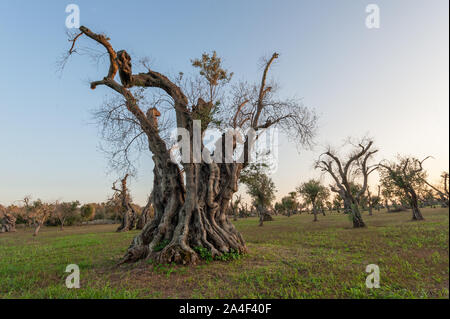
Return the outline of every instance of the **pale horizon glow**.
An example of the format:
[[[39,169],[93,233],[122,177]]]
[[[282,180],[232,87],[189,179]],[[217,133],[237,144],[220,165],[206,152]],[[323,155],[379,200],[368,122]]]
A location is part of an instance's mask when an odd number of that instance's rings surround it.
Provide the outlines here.
[[[309,178],[322,178],[326,184],[330,181],[312,166],[325,145],[339,146],[348,137],[372,136],[379,151],[376,158],[393,160],[397,154],[412,155],[421,159],[429,155],[434,156],[424,164],[431,183],[438,183],[441,172],[449,169],[449,4],[447,0],[343,1],[254,0],[214,2],[199,0],[187,3],[179,1],[155,2],[131,2],[124,6],[118,1],[74,1],[80,8],[81,24],[108,35],[116,49],[126,49],[135,57],[150,56],[153,69],[166,74],[189,73],[191,69],[189,60],[215,49],[238,80],[258,81],[260,74],[258,63],[261,56],[280,51],[280,58],[270,75],[281,84],[283,97],[299,96],[305,105],[313,107],[320,117],[316,145],[312,150],[300,150],[284,137],[280,137],[278,171],[272,176],[277,188],[277,201]],[[5,47],[0,51],[1,78],[0,117],[0,204],[8,205],[30,194],[34,199],[91,202],[103,202],[112,194],[111,185],[119,176],[113,172],[108,174],[107,160],[98,147],[101,140],[91,114],[112,92],[104,88],[89,90],[88,81],[100,79],[105,75],[105,66],[92,63],[87,56],[77,56],[70,60],[62,75],[57,72],[56,61],[69,48],[64,23],[66,2],[24,3],[7,0],[0,3],[0,38]],[[153,185],[151,154],[141,156],[137,177],[130,181],[131,195],[137,204],[144,205]],[[380,6],[381,29],[367,29],[365,25],[365,8],[371,2]],[[369,180],[373,188],[377,180],[375,175]]]

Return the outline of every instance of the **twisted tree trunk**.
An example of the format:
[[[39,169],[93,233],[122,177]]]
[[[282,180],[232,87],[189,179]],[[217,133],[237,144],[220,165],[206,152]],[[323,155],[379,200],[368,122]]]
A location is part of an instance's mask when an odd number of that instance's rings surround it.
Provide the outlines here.
[[[121,224],[116,231],[119,232],[123,232],[131,230],[135,228],[137,221],[137,214],[131,204],[130,197],[128,193],[128,189],[126,184],[127,182],[128,174],[121,180],[121,189],[116,189],[114,183],[112,189],[118,192],[121,203],[122,213],[122,220]]]
[[[416,221],[423,220],[424,220],[424,218],[419,208],[418,202],[418,198],[416,193],[411,187],[409,190],[409,197],[410,203],[412,210],[412,220]]]
[[[187,187],[183,187],[183,179],[179,167],[170,161],[166,161],[154,156],[155,165],[154,172],[154,184],[152,196],[155,215],[152,221],[146,225],[141,233],[135,237],[122,262],[130,262],[145,258],[150,258],[160,263],[168,263],[195,264],[199,258],[195,250],[196,247],[204,247],[209,249],[213,257],[232,251],[243,253],[247,251],[245,243],[241,235],[227,217],[227,213],[232,195],[237,191],[238,176],[242,165],[230,164],[201,163],[185,165],[186,183]]]
[[[16,220],[16,218],[12,215],[8,213],[4,213],[3,219],[0,220],[0,233],[7,232],[15,232],[16,230],[15,226]]]
[[[352,204],[352,218],[353,226],[354,228],[358,228],[365,227],[365,224],[362,218],[359,208],[357,204]]]

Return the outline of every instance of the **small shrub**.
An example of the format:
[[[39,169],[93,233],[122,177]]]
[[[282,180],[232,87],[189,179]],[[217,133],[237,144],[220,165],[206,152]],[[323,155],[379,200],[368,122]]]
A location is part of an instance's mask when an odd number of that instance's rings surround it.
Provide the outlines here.
[[[167,240],[164,240],[159,243],[154,247],[153,251],[156,252],[162,251],[169,243],[169,240],[165,239]]]

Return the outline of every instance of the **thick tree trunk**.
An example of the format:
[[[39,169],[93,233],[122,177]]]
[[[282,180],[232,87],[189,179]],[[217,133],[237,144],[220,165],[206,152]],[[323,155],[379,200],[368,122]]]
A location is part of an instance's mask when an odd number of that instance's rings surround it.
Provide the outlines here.
[[[136,227],[137,219],[137,214],[133,207],[132,208],[130,197],[128,193],[128,189],[126,183],[128,177],[128,173],[121,181],[122,186],[121,190],[117,190],[113,184],[113,189],[119,192],[121,201],[122,215],[122,220],[121,224],[116,231],[121,232],[130,231]]]
[[[137,221],[137,214],[135,210],[133,209],[131,205],[128,205],[122,208],[126,211],[123,214],[123,216],[121,224],[117,229],[116,231],[118,232],[122,232],[129,231],[135,228]]]
[[[366,226],[363,220],[359,209],[357,204],[353,203],[355,204],[352,204],[352,215],[353,227],[356,228],[361,228]]]
[[[372,207],[370,203],[368,209],[369,216],[370,216],[374,215],[372,213]]]
[[[317,216],[317,207],[316,209],[315,205],[313,205],[313,210],[314,220],[312,221],[316,222],[318,221]]]
[[[213,258],[232,251],[242,253],[248,251],[241,235],[227,218],[227,214],[232,196],[237,190],[238,178],[241,168],[241,164],[221,164],[211,163],[185,164],[184,169],[186,184],[186,188],[184,187],[182,174],[178,166],[163,156],[154,156],[154,185],[152,193],[152,198],[155,215],[152,221],[146,225],[140,234],[135,237],[121,263],[135,261],[145,258],[149,258],[159,263],[195,264],[200,260],[195,248],[205,248],[209,250]]]
[[[418,205],[418,199],[416,194],[414,190],[412,189],[409,190],[410,198],[410,203],[412,210],[412,220],[416,221],[423,220],[424,220]]]
[[[13,215],[6,213],[5,213],[3,218],[0,221],[0,233],[7,232],[15,232],[16,230],[15,226],[16,220],[16,219]]]

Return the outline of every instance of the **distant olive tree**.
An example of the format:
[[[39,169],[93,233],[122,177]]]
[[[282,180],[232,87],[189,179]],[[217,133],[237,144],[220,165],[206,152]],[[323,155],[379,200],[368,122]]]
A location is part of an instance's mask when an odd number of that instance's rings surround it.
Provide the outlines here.
[[[122,221],[121,224],[117,230],[117,232],[125,232],[134,229],[138,220],[137,212],[132,204],[131,196],[128,189],[127,185],[128,173],[120,181],[121,185],[119,189],[116,186],[117,181],[113,183],[112,189],[115,191],[113,196],[111,200],[119,210],[122,217]]]
[[[64,230],[64,225],[67,219],[75,215],[80,204],[80,202],[78,201],[72,201],[74,202],[69,202],[57,203],[56,202],[53,216],[58,220],[60,227],[61,230]]]
[[[16,230],[15,226],[17,217],[15,215],[12,211],[12,210],[0,205],[0,233],[9,232],[15,232]]]
[[[270,220],[272,219],[270,215],[267,211],[275,197],[275,192],[276,190],[275,185],[271,178],[266,174],[264,165],[251,164],[249,167],[242,172],[240,178],[240,182],[246,186],[248,195],[252,198],[254,206],[256,207],[259,217],[259,226],[263,226],[263,222],[266,220]]]
[[[324,186],[317,180],[312,179],[304,183],[297,187],[297,192],[305,199],[307,203],[312,205],[312,209],[314,217],[314,222],[318,221],[317,217],[319,202],[323,197],[328,197],[329,193],[328,189]]]
[[[397,161],[391,162],[385,160],[380,163],[379,166],[381,170],[381,183],[387,189],[393,189],[399,191],[406,197],[412,209],[412,220],[424,220],[423,216],[419,208],[419,198],[417,193],[419,188],[420,188],[424,185],[426,178],[426,170],[425,172],[422,165],[425,160],[431,157],[427,157],[422,160],[412,157],[406,157],[398,156]]]
[[[31,203],[31,198],[28,196],[23,199],[24,205],[24,212],[23,217],[35,228],[32,236],[37,236],[42,226],[48,219],[50,217],[54,214],[55,210],[55,204],[46,203],[38,199],[32,202]]]
[[[424,181],[430,188],[434,190],[441,199],[442,205],[444,207],[449,207],[449,199],[450,195],[449,190],[449,173],[444,171],[441,175],[441,185],[437,186],[435,186],[425,180]]]
[[[349,141],[349,145],[353,148],[346,157],[340,157],[337,152],[330,148],[320,156],[316,163],[315,167],[330,174],[335,184],[331,186],[331,190],[337,193],[343,198],[346,211],[351,214],[354,228],[365,227],[359,208],[361,198],[365,193],[367,188],[369,175],[377,169],[377,165],[371,165],[370,162],[373,158],[374,154],[379,151],[373,148],[373,140],[364,138],[356,146]],[[354,180],[360,176],[362,179],[362,184],[359,190],[355,194],[353,191]]]

